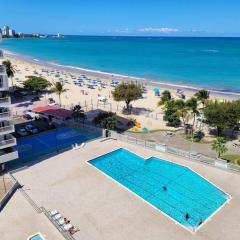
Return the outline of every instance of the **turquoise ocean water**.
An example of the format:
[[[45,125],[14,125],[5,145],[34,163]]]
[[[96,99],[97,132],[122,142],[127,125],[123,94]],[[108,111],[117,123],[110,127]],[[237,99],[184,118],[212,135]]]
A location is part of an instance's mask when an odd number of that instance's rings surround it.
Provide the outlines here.
[[[146,78],[154,81],[165,82],[173,84],[178,84],[186,86],[205,87],[211,89],[235,92],[240,92],[240,38],[190,38],[168,37],[106,37],[68,36],[63,39],[5,39],[0,43],[0,47],[10,51],[46,61],[54,62],[60,64],[73,66],[105,72]]]

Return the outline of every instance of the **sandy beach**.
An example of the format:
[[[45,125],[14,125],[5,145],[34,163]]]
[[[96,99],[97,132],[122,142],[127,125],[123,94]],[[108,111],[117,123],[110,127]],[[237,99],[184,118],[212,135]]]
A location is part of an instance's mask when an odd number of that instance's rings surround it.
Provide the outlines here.
[[[162,120],[163,114],[162,108],[158,106],[159,96],[155,96],[153,89],[155,87],[159,87],[160,91],[170,90],[174,98],[179,98],[179,95],[176,90],[177,88],[181,88],[187,99],[194,95],[197,89],[191,89],[166,83],[160,84],[153,81],[143,80],[135,78],[109,74],[77,68],[39,61],[38,59],[32,60],[23,58],[17,55],[8,55],[4,58],[11,60],[17,70],[12,82],[16,86],[22,87],[26,77],[32,75],[44,77],[52,83],[60,80],[65,82],[65,89],[69,89],[61,96],[62,105],[67,108],[70,108],[78,103],[83,107],[85,111],[89,111],[98,108],[108,111],[116,112],[121,116],[121,111],[126,104],[123,102],[117,102],[113,100],[111,92],[113,91],[114,87],[110,86],[111,80],[126,81],[134,81],[145,85],[147,92],[143,94],[143,98],[131,103],[134,108],[134,114],[126,116],[129,118],[133,118],[140,122],[142,128],[145,127],[151,130],[167,129],[172,130],[171,128],[166,127],[166,123]],[[74,80],[79,78],[84,77],[84,83],[87,83],[93,80],[101,80],[102,83],[105,84],[105,88],[96,87],[93,89],[89,89],[86,85],[80,86],[74,84]],[[240,98],[238,94],[215,92],[211,91],[210,99],[229,100]],[[42,99],[42,105],[48,105],[47,99],[52,98],[57,102],[59,102],[58,97],[54,94],[46,94]],[[106,103],[102,103],[98,101],[98,97],[106,97],[107,99]],[[60,77],[54,76],[58,73]]]

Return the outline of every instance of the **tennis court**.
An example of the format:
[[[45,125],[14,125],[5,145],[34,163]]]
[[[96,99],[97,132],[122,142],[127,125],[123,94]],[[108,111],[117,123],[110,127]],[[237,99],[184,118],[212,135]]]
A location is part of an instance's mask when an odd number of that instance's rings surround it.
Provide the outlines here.
[[[92,132],[88,131],[84,129],[78,129],[66,127],[63,128],[52,130],[22,138],[18,139],[17,144],[17,148],[19,155],[19,160],[30,160],[37,157],[53,152],[69,147],[74,143],[80,143],[84,142],[100,137],[100,133]]]

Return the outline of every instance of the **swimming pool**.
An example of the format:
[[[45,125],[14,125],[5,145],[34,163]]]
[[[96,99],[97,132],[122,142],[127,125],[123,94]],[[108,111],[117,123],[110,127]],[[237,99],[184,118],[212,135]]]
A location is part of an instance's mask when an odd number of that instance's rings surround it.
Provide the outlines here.
[[[28,237],[28,240],[45,240],[45,239],[42,235],[41,233],[38,233],[32,236]]]
[[[19,138],[17,141],[17,148],[19,155],[19,160],[26,160],[31,159],[62,149],[69,147],[74,143],[80,143],[88,141],[95,138],[100,137],[100,133],[95,132],[91,132],[84,129],[79,129],[64,127],[65,128],[60,128],[56,130],[52,130],[33,135],[27,137]]]
[[[123,149],[119,149],[89,161],[89,163],[106,174],[159,210],[169,217],[189,230],[195,231],[212,215],[231,198],[230,196],[190,169],[186,167],[177,164],[153,157],[146,160],[133,153]]]

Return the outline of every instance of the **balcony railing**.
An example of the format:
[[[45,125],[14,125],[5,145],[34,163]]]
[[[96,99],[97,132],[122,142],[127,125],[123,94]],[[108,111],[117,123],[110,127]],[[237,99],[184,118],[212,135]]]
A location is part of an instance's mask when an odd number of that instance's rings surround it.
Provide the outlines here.
[[[0,74],[5,74],[6,73],[6,69],[4,65],[0,65]]]
[[[13,132],[14,130],[14,125],[13,124],[9,122],[9,123],[6,124],[8,125],[1,127],[0,128],[0,135],[2,133],[9,132]]]
[[[10,97],[6,97],[2,98],[0,96],[0,104],[10,104]]]
[[[1,74],[0,72],[0,88],[1,92],[3,90],[8,90],[8,79],[6,74]]]
[[[0,120],[3,118],[10,117],[11,116],[11,112],[9,111],[5,112],[0,113]]]
[[[9,161],[14,160],[18,158],[18,152],[13,148],[7,148],[9,149],[4,150],[6,149],[0,151],[0,163],[4,163]]]
[[[3,52],[4,51],[0,50],[0,58],[3,58]]]
[[[0,147],[8,146],[11,145],[15,145],[16,143],[16,138],[15,138],[11,135],[6,138],[8,139],[0,140]]]

